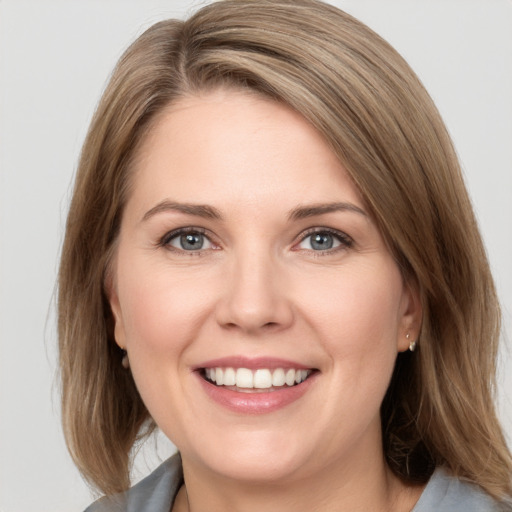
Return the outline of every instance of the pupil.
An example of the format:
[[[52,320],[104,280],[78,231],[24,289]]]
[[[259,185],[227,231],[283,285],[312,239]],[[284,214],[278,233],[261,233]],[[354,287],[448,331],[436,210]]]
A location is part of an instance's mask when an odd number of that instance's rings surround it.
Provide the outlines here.
[[[190,234],[181,235],[180,240],[181,245],[183,249],[188,250],[197,250],[201,248],[203,244],[203,234],[192,234],[188,233]]]
[[[312,238],[311,245],[313,249],[320,250],[326,250],[332,248],[333,244],[333,238],[331,234],[325,233],[316,233]]]

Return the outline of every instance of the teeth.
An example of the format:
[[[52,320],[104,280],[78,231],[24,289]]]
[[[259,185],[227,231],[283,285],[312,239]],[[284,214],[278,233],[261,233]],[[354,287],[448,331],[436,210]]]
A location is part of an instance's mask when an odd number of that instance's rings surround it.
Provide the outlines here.
[[[306,380],[311,373],[311,370],[297,369],[288,369],[278,368],[273,370],[261,368],[254,371],[246,368],[241,368],[235,369],[230,367],[226,368],[217,367],[215,368],[205,368],[205,374],[206,378],[218,386],[235,386],[239,388],[267,389],[274,387],[292,386],[300,383]]]
[[[227,386],[235,386],[236,384],[236,374],[233,368],[226,368],[224,372],[224,385]]]
[[[254,374],[254,388],[263,389],[272,387],[272,375],[269,369],[258,369]]]
[[[284,385],[286,381],[285,380],[285,373],[283,369],[277,369],[273,371],[272,380],[272,385],[275,387],[279,387]]]
[[[239,368],[236,372],[236,386],[240,388],[254,388],[254,383],[253,374],[251,370],[244,368]]]

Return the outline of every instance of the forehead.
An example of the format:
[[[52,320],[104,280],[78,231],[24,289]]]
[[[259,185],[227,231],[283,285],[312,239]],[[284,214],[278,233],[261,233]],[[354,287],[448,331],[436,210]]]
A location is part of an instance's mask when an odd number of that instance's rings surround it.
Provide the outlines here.
[[[219,90],[196,96],[187,96],[172,104],[158,116],[142,144],[137,155],[132,185],[132,193],[154,201],[166,194],[183,201],[212,202],[236,198],[245,204],[262,204],[269,198],[277,199],[277,194],[282,193],[281,201],[288,197],[297,202],[326,202],[347,199],[362,203],[359,193],[340,162],[321,135],[300,115],[285,105],[255,94],[231,90]]]

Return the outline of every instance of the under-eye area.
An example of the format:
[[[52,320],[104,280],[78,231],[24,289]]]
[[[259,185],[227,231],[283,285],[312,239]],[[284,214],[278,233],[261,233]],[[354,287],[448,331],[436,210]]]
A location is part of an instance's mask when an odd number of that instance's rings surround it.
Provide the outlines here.
[[[283,368],[268,369],[264,368],[253,370],[246,368],[220,367],[202,368],[199,373],[205,380],[217,386],[224,386],[241,391],[248,390],[259,390],[272,391],[279,390],[299,385],[306,380],[312,375],[318,371],[314,369],[305,369]]]

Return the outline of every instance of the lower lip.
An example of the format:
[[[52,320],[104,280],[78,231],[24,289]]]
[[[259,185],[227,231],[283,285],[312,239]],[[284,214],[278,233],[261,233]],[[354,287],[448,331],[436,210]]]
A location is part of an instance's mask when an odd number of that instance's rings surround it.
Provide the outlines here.
[[[317,376],[316,372],[303,382],[294,386],[267,392],[258,391],[253,393],[249,392],[240,392],[234,391],[223,386],[217,386],[206,380],[197,372],[198,377],[206,394],[214,401],[224,407],[234,412],[242,414],[263,414],[272,412],[283,408],[301,398],[310,388]]]

